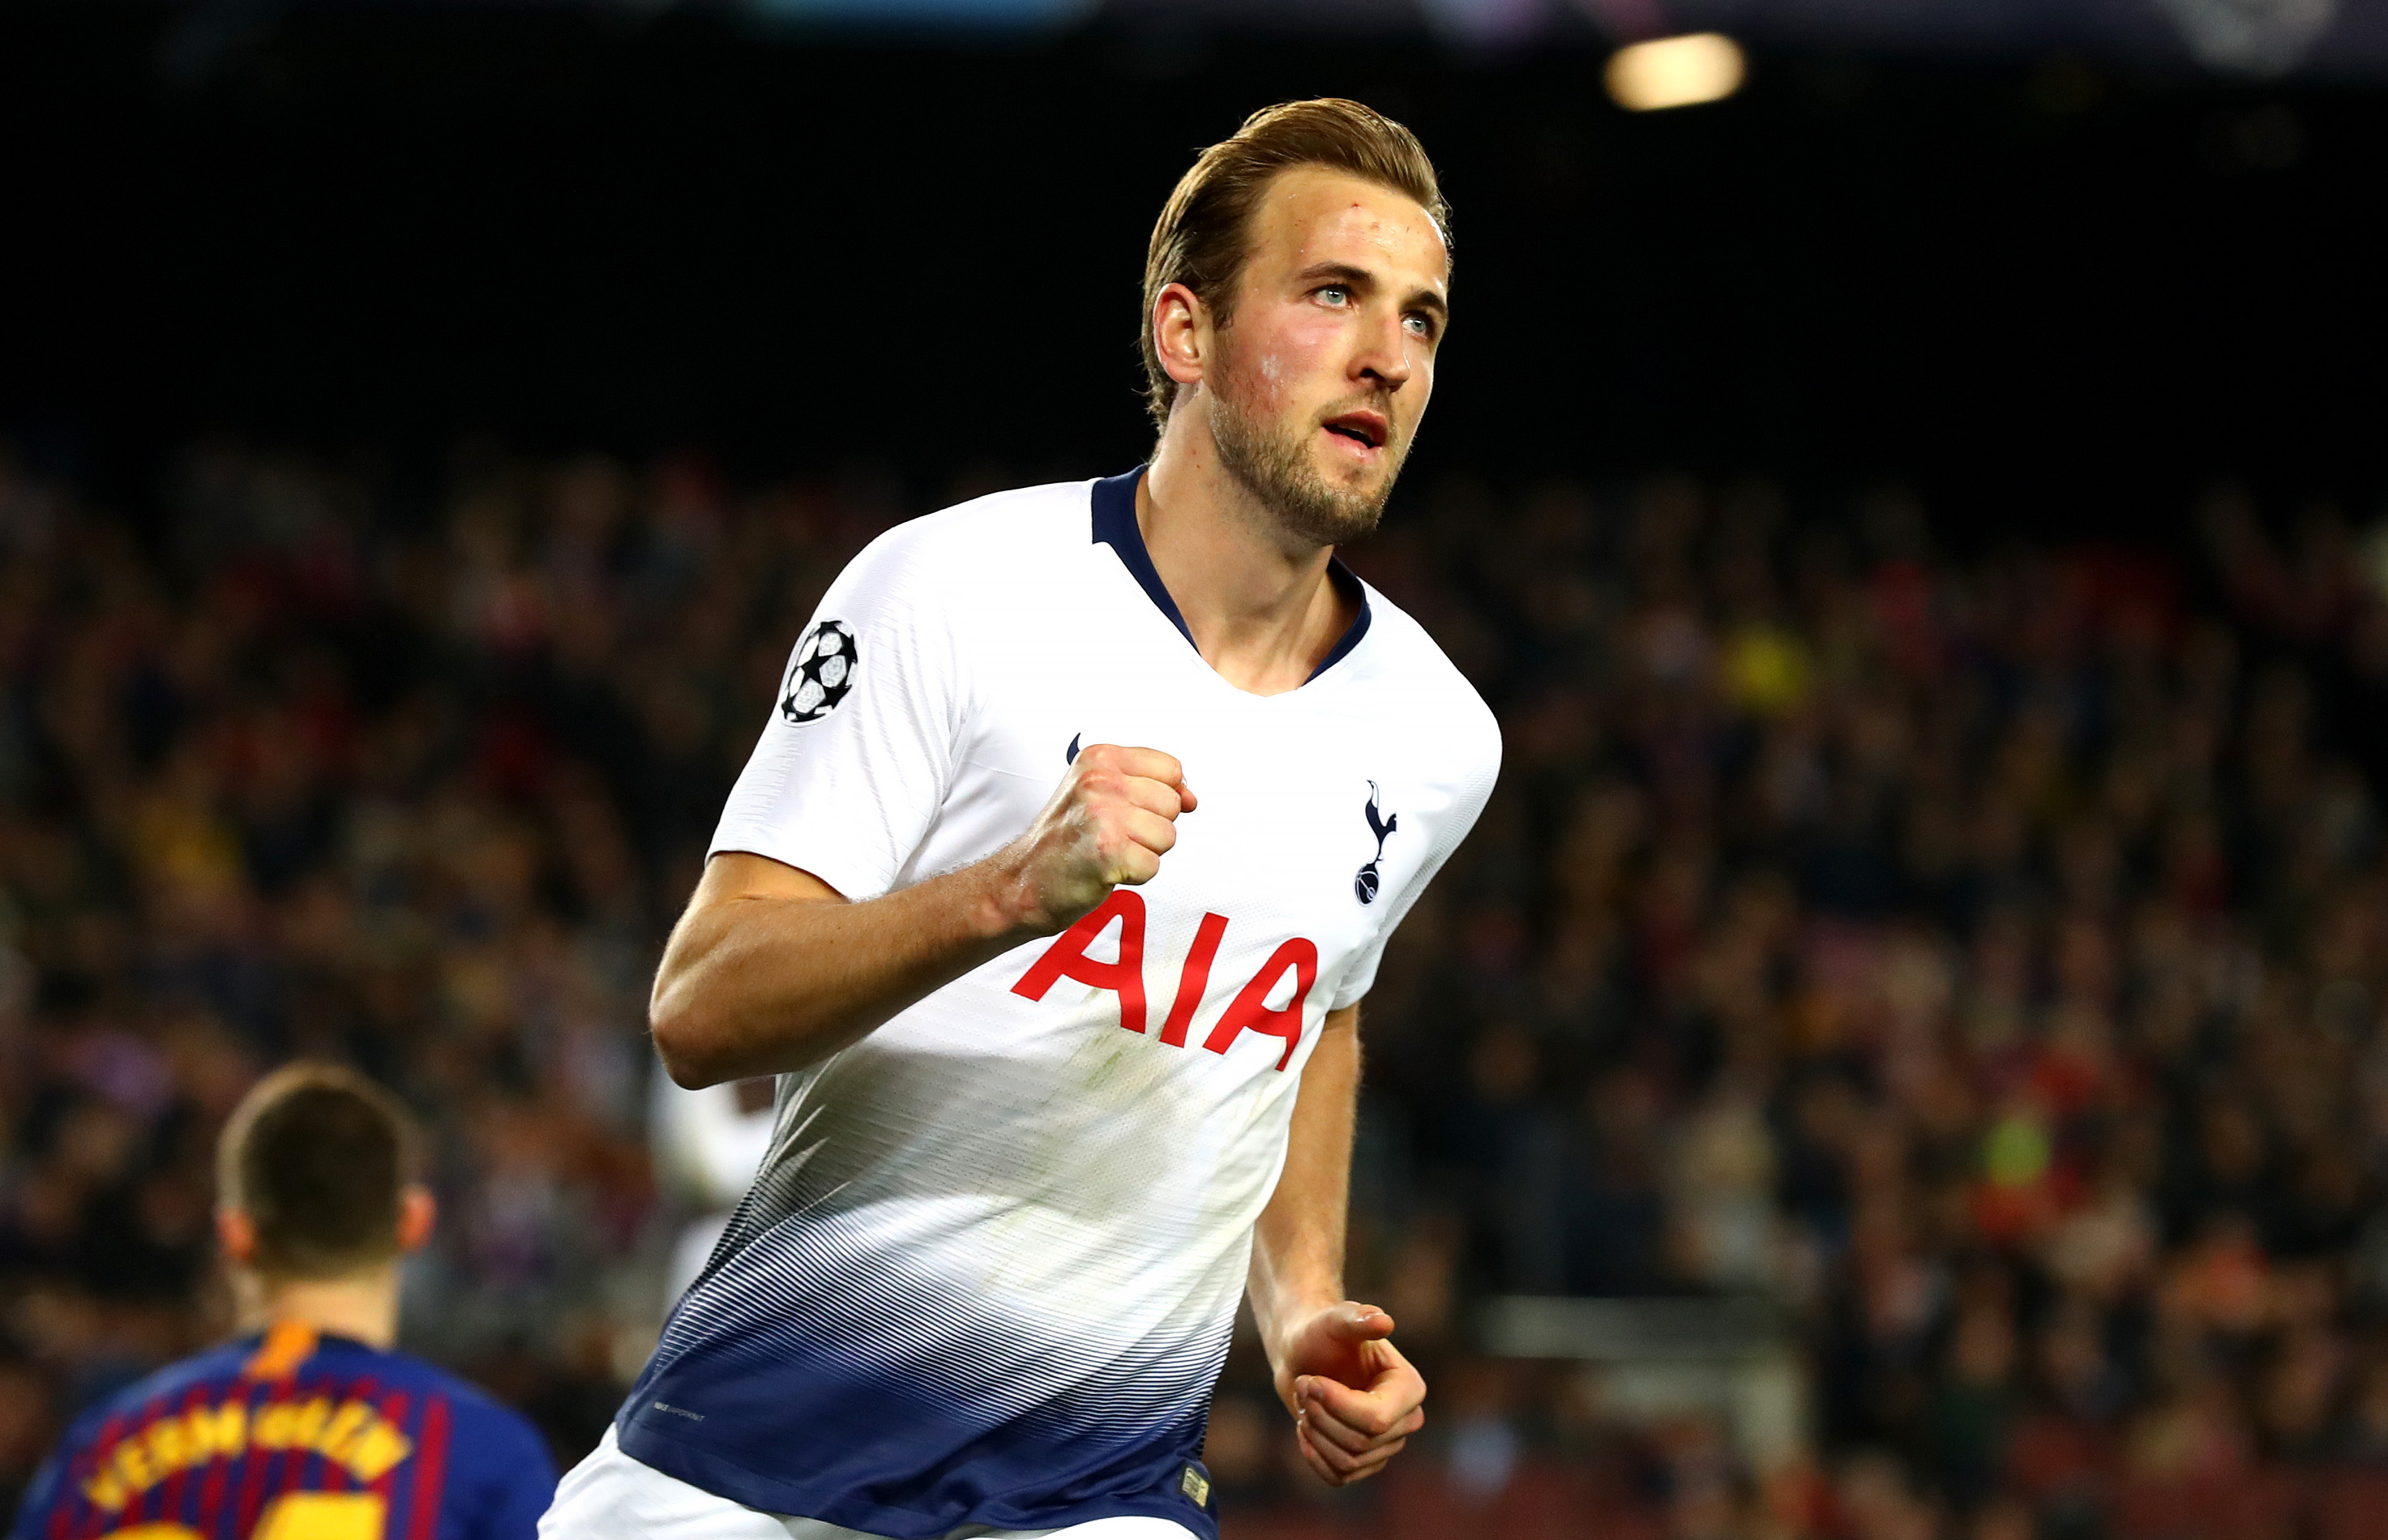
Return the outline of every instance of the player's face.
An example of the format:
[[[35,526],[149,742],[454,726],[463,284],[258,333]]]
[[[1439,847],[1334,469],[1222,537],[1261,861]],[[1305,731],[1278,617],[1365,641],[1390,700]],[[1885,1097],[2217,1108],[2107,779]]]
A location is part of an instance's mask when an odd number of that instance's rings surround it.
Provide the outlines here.
[[[1222,463],[1301,538],[1318,544],[1340,543],[1373,529],[1430,396],[1437,349],[1447,317],[1448,252],[1442,235],[1422,207],[1401,193],[1338,172],[1306,167],[1283,173],[1271,184],[1255,216],[1251,248],[1207,385],[1213,393],[1208,418]]]

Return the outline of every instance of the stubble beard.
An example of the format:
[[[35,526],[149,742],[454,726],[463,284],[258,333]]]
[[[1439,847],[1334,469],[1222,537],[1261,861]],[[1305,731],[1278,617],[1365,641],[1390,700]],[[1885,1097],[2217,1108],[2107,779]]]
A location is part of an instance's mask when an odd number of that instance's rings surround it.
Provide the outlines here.
[[[1408,444],[1387,445],[1384,471],[1372,490],[1337,488],[1319,471],[1309,446],[1315,422],[1273,424],[1241,410],[1226,391],[1213,391],[1206,417],[1220,464],[1255,501],[1274,517],[1288,535],[1315,546],[1335,546],[1357,541],[1375,530],[1406,454]],[[1374,400],[1360,404],[1378,407],[1391,420],[1388,403]]]

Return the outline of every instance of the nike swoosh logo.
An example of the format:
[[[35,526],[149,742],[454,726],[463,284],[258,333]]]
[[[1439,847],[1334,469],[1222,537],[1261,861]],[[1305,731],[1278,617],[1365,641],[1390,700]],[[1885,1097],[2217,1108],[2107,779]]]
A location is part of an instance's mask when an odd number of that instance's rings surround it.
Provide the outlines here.
[[[1073,736],[1065,753],[1065,764],[1073,764],[1080,750],[1081,733]]]

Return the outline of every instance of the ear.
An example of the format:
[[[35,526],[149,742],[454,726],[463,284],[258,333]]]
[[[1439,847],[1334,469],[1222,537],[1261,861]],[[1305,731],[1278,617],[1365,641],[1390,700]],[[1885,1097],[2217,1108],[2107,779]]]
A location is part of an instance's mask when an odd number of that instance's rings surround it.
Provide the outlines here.
[[[409,1184],[402,1190],[397,1233],[401,1251],[410,1253],[419,1249],[430,1239],[436,1225],[437,1203],[430,1190],[419,1184]]]
[[[1174,283],[1166,286],[1157,298],[1150,321],[1159,361],[1165,373],[1181,387],[1200,384],[1212,351],[1213,326],[1211,313],[1203,301],[1183,284]]]
[[[254,1223],[247,1214],[230,1205],[219,1205],[215,1211],[215,1228],[221,1249],[225,1257],[233,1263],[244,1266],[250,1264],[255,1254],[257,1237]]]

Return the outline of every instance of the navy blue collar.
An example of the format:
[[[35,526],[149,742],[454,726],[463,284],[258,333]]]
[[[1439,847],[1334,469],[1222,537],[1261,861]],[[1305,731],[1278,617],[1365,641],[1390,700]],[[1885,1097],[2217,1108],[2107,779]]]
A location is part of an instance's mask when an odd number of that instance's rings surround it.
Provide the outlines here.
[[[1128,473],[1095,482],[1092,489],[1092,541],[1110,545],[1158,609],[1193,646],[1190,630],[1152,563],[1136,514],[1136,489],[1146,467],[1140,465]],[[1369,629],[1372,617],[1364,585],[1339,559],[1330,559],[1328,577],[1341,593],[1357,600],[1357,615],[1330,652],[1316,667],[1306,681],[1314,681],[1356,648]]]

